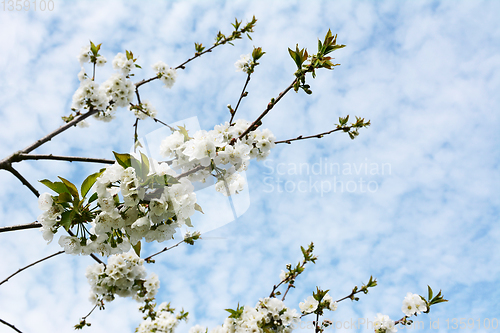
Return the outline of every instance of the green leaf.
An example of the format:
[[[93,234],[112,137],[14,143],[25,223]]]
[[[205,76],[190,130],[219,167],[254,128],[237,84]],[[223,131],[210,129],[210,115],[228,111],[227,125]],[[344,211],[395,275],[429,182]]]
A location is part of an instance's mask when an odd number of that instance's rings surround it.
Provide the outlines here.
[[[75,185],[69,181],[59,176],[58,175],[59,180],[60,178],[64,184],[67,188],[70,194],[76,199],[80,198],[79,197],[78,191]]]
[[[61,219],[59,222],[60,225],[64,227],[67,232],[70,229],[73,215],[74,215],[74,212],[72,211],[66,211],[61,214]]]
[[[146,179],[148,172],[149,174],[150,167],[149,160],[147,156],[141,152],[141,169],[142,179]]]
[[[194,209],[197,211],[201,212],[203,215],[204,213],[200,205],[196,203],[195,204]]]
[[[433,292],[430,286],[428,284],[428,300],[431,300],[433,296]]]
[[[131,155],[129,154],[123,154],[117,153],[113,151],[113,153],[119,165],[126,169],[132,165],[131,162]]]
[[[134,245],[132,245],[132,246],[134,250],[137,255],[138,256],[140,257],[141,246],[141,242],[139,241]]]
[[[182,126],[178,126],[179,130],[184,137],[184,140],[185,142],[191,139],[189,136],[188,132],[185,127]]]
[[[176,178],[170,175],[164,175],[165,186],[166,185],[175,184],[179,183],[179,180]]]
[[[135,67],[138,68],[142,69],[142,67],[140,65],[136,64],[135,63]]]
[[[188,218],[186,219],[185,220],[185,224],[189,227],[193,227],[192,222],[191,224],[191,220],[192,219]]]
[[[58,202],[56,203],[65,203],[70,202],[72,201],[72,197],[70,193],[66,192],[64,192],[60,194],[59,195],[56,201]]]
[[[91,41],[90,40],[91,47],[91,51],[96,58],[98,55],[98,51],[99,51],[102,44],[98,44],[97,46]]]
[[[299,70],[301,68],[302,64],[300,60],[300,55],[296,52],[288,48],[289,53],[292,58],[296,64]],[[298,49],[298,43],[297,45],[297,51]]]
[[[98,197],[97,192],[94,192],[88,200],[88,202],[89,204],[96,200],[97,200]]]
[[[65,192],[69,193],[69,192],[66,186],[61,182],[52,182],[49,180],[45,179],[38,182],[40,182],[55,192],[59,194]]]
[[[81,194],[84,199],[85,197],[96,181],[99,176],[106,170],[104,169],[103,169],[100,171],[95,173],[88,176],[83,182],[81,186]]]

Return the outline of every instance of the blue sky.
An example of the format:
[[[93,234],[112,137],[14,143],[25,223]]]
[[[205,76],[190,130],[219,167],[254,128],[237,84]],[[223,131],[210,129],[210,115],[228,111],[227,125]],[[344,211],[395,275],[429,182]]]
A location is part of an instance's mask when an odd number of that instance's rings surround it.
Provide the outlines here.
[[[318,286],[330,290],[332,296],[339,299],[373,275],[380,284],[356,303],[342,302],[337,312],[325,316],[333,320],[372,319],[378,311],[400,319],[402,301],[407,292],[425,294],[428,285],[442,290],[450,302],[433,307],[430,314],[416,318],[424,322],[424,332],[449,331],[454,318],[475,319],[474,332],[490,331],[476,325],[498,317],[500,266],[499,188],[500,30],[497,21],[500,3],[492,1],[310,1],[246,1],[110,2],[54,0],[54,11],[0,12],[0,88],[1,158],[30,144],[62,124],[60,117],[68,114],[73,93],[78,88],[76,55],[89,39],[102,45],[102,53],[110,62],[116,53],[132,50],[143,70],[135,72],[137,80],[153,76],[152,64],[161,60],[174,67],[193,55],[195,41],[209,46],[218,30],[229,33],[234,17],[248,21],[254,14],[258,20],[252,41],[240,40],[233,46],[223,46],[191,63],[179,75],[175,86],[168,91],[155,81],[141,92],[157,107],[159,118],[172,124],[195,116],[203,130],[228,120],[226,104],[235,105],[246,75],[234,71],[234,62],[258,45],[266,52],[250,82],[247,97],[238,111],[239,117],[252,120],[293,80],[294,64],[286,49],[298,43],[312,52],[329,27],[347,47],[333,54],[340,65],[333,71],[319,71],[316,80],[309,79],[313,95],[289,93],[264,120],[264,127],[270,128],[279,140],[331,130],[342,115],[361,116],[373,122],[354,142],[340,132],[327,137],[277,146],[265,163],[253,161],[246,174],[250,187],[240,200],[244,206],[247,197],[251,205],[237,220],[210,232],[195,247],[182,246],[163,255],[148,269],[161,275],[159,302],[166,301],[193,314],[188,325],[178,328],[181,333],[197,323],[212,328],[226,318],[225,308],[234,308],[238,303],[252,306],[271,291],[285,265],[300,260],[300,246],[314,241],[319,260],[296,281],[297,288],[287,296],[287,304],[294,308]],[[84,274],[91,258],[59,256],[22,273],[0,287],[0,317],[27,332],[67,332],[91,308],[87,298],[89,290]],[[129,152],[133,137],[134,116],[121,109],[113,123],[100,123],[92,119],[90,128],[69,130],[35,152],[112,158],[111,150]],[[0,279],[44,256],[60,250],[56,241],[47,245],[37,230],[0,234]],[[0,226],[32,222],[40,214],[35,197],[10,174],[1,171]],[[132,332],[140,321],[136,301],[118,299],[90,317],[92,332]],[[25,161],[15,166],[30,182],[62,176],[78,183],[101,166],[42,161]],[[200,193],[200,204],[208,215],[192,217],[194,225],[207,223],[225,202]],[[161,128],[152,121],[141,121],[139,129],[142,136]],[[102,83],[113,71],[109,62],[96,79]],[[440,319],[440,329],[429,329],[429,321]],[[163,248],[164,244],[152,244],[150,250]],[[314,164],[324,167],[315,173]],[[369,331],[349,328],[343,331]]]

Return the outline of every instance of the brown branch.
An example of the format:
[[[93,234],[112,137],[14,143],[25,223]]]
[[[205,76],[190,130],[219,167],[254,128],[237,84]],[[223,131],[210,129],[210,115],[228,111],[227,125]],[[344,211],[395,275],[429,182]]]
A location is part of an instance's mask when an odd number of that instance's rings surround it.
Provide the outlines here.
[[[4,169],[10,172],[22,182],[22,184],[29,188],[35,196],[39,197],[40,196],[39,192],[35,189],[33,185],[23,177],[18,171],[13,168],[11,164],[7,164],[9,165],[4,166]]]
[[[191,174],[206,168],[208,168],[208,166],[206,167],[200,165],[190,170],[180,174],[175,178],[179,179],[185,177]]]
[[[38,140],[29,146],[19,152],[22,153],[28,153],[32,151],[47,142],[51,140],[52,138],[65,131],[69,128],[78,124],[78,123],[95,114],[99,111],[98,110],[91,108],[88,112],[76,118],[55,130],[44,137]]]
[[[231,35],[231,36],[227,37],[222,40],[217,42],[212,46],[208,49],[202,52],[196,52],[194,56],[188,59],[184,62],[173,69],[185,69],[185,65],[197,58],[207,53],[212,52],[213,49],[218,46],[223,45],[235,39],[234,38],[233,36],[235,32]],[[144,79],[140,81],[135,84],[137,88],[145,84],[154,80],[158,79],[158,76],[147,79]],[[240,30],[242,31],[238,31],[240,34],[249,31],[243,31],[244,29]]]
[[[254,130],[261,125],[257,125],[261,120],[283,97],[283,96],[291,90],[299,78],[296,78],[284,91],[280,93],[276,99],[274,101],[270,102],[266,108],[261,114],[239,137],[240,140],[247,135],[250,131]],[[234,139],[230,142],[233,144],[237,141]]]
[[[39,228],[43,225],[42,224],[36,221],[28,224],[24,224],[11,226],[0,227],[0,233],[4,232],[8,232],[12,231],[28,229]]]
[[[51,258],[60,254],[64,253],[64,251],[60,251],[58,252],[43,258],[24,267],[20,269],[14,273],[7,277],[7,278],[0,282],[0,286],[1,285],[6,282],[11,278],[24,270],[37,264],[41,262]]]
[[[231,125],[235,115],[237,111],[241,101],[246,95],[245,92],[247,86],[249,82],[251,77],[251,73],[248,73],[248,75],[242,91],[240,95],[239,99],[235,108],[231,113],[231,117],[229,123]]]
[[[170,247],[166,247],[160,251],[151,255],[144,259],[147,263],[149,263],[151,262],[151,258],[169,250],[178,246],[184,242],[184,239],[176,244]]]
[[[12,161],[13,162],[18,162],[24,160],[56,160],[72,162],[87,162],[94,163],[113,164],[116,162],[113,160],[97,158],[84,157],[66,156],[61,156],[50,154],[32,154],[18,153]]]
[[[18,329],[13,325],[1,319],[0,318],[0,322],[6,325],[7,326],[8,326],[14,330],[19,333],[21,333],[23,332]]]
[[[185,69],[185,65],[195,59],[206,53],[211,52],[214,47],[224,44],[222,43],[218,43],[220,44],[215,44],[210,48],[200,53],[195,53],[195,55],[173,69],[176,69],[174,70],[181,69]],[[144,79],[140,81],[135,84],[136,88],[138,88],[144,84],[145,84],[154,80],[158,79],[158,75],[154,77],[148,79]],[[228,41],[224,42],[225,43]]]
[[[15,176],[26,186],[38,197],[39,195],[38,191],[18,172],[12,167],[12,162],[17,160],[20,154],[27,154],[45,143],[49,141],[54,137],[63,132],[69,128],[76,125],[80,122],[92,115],[98,112],[92,108],[88,112],[76,118],[55,130],[44,137],[36,141],[22,150],[14,153],[0,161],[0,169],[6,170],[10,172]]]
[[[321,133],[315,135],[307,136],[302,136],[302,135],[295,138],[284,140],[276,141],[275,144],[284,143],[291,144],[292,141],[303,140],[313,138],[321,138],[326,135],[339,131],[343,130],[344,131],[349,131],[352,127],[353,126],[349,126],[345,127],[337,128],[336,129],[329,131]]]

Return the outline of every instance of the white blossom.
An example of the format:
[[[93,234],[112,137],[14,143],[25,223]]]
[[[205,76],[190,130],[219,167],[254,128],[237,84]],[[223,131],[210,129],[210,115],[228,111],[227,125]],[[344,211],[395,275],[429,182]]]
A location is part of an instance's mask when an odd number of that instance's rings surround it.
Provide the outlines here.
[[[239,60],[234,64],[236,68],[236,71],[243,71],[247,73],[250,65],[251,59],[251,55],[249,54],[245,55],[241,55]]]
[[[156,72],[157,77],[162,81],[167,88],[171,88],[174,84],[177,76],[177,73],[175,69],[171,68],[163,62],[159,61],[152,66],[153,68]]]
[[[314,312],[317,308],[319,304],[319,303],[313,296],[309,296],[304,302],[300,302],[299,305],[299,307],[304,314]]]
[[[389,316],[378,313],[375,319],[373,324],[374,328],[377,333],[381,333],[385,332],[388,333],[392,333],[397,332],[397,329],[394,324],[394,321],[389,318]]]

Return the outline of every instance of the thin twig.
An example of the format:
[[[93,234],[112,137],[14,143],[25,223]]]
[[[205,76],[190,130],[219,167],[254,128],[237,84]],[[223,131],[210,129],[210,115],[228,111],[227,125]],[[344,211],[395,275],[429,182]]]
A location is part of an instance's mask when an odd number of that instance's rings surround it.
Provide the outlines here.
[[[174,128],[173,127],[158,119],[154,117],[153,116],[153,120],[156,122],[158,122],[163,125],[167,127],[171,130],[173,131],[176,129]]]
[[[280,93],[278,97],[273,101],[275,102],[270,102],[266,108],[256,120],[240,135],[238,139],[240,139],[240,140],[246,136],[249,132],[256,129],[256,128],[261,125],[257,125],[266,114],[280,101],[283,96],[291,90],[299,78],[296,78],[284,91]],[[234,138],[231,142],[233,145],[236,141]]]
[[[285,140],[275,141],[275,144],[284,143],[291,144],[292,141],[303,140],[313,138],[321,138],[326,135],[339,131],[343,130],[344,131],[348,130],[347,131],[351,129],[351,126],[346,126],[348,127],[337,128],[333,130],[321,133],[315,135],[307,136],[302,136],[302,135],[295,138]]]
[[[249,82],[251,77],[251,73],[248,73],[248,75],[242,91],[240,95],[239,99],[235,108],[231,113],[231,117],[229,123],[231,125],[235,115],[237,111],[241,101],[246,95],[245,92],[247,86]]]
[[[190,170],[180,174],[175,178],[179,179],[185,177],[200,170],[204,169],[209,167],[210,166],[205,167],[205,166],[200,165]]]
[[[84,320],[90,316],[93,312],[99,305],[100,304],[96,304],[92,309],[86,316],[82,317],[83,321]]]
[[[194,56],[188,59],[184,62],[173,69],[185,69],[185,65],[197,58],[207,53],[212,52],[213,49],[218,46],[223,45],[227,43],[232,40],[232,38],[231,40],[232,35],[216,43],[208,49],[202,52],[196,52]],[[144,79],[140,81],[135,84],[137,88],[143,85],[144,84],[152,81],[158,79],[158,76],[147,79]]]
[[[91,108],[88,112],[76,118],[55,130],[44,137],[38,140],[29,146],[19,152],[24,153],[28,153],[32,151],[47,142],[51,140],[52,138],[65,131],[69,128],[78,124],[78,123],[95,114],[99,111],[98,110]]]
[[[284,294],[283,293],[282,301],[284,301],[287,294],[288,293],[292,286],[291,284],[288,284],[288,286]]]
[[[134,153],[135,151],[135,150],[137,146],[136,146],[138,139],[138,126],[139,118],[136,118],[136,120],[133,126],[135,128],[134,131]]]
[[[114,160],[98,158],[83,157],[67,156],[63,156],[48,154],[31,154],[19,153],[16,157],[12,162],[18,162],[24,160],[56,160],[74,162],[84,162],[97,163],[110,164],[114,164],[115,162]]]
[[[0,322],[6,325],[7,326],[8,326],[14,330],[19,333],[21,333],[23,332],[18,329],[13,325],[1,319],[0,318]]]
[[[11,226],[0,227],[0,233],[4,232],[8,232],[12,231],[21,230],[27,229],[38,228],[42,227],[42,224],[36,221],[28,224],[24,224]]]
[[[144,259],[147,263],[149,263],[153,257],[158,255],[169,250],[178,246],[184,242],[184,239],[176,244],[170,247],[166,247],[160,251],[151,255]]]
[[[9,171],[10,172],[21,181],[23,185],[27,186],[32,192],[35,196],[39,197],[40,196],[39,192],[35,189],[33,185],[22,176],[18,171],[13,168],[11,164],[5,166],[5,170]]]
[[[6,282],[11,278],[24,270],[37,264],[41,262],[51,258],[60,254],[64,253],[64,251],[60,251],[58,252],[43,258],[28,265],[22,268],[18,269],[19,270],[7,277],[7,278],[0,282],[0,286],[1,285]]]

